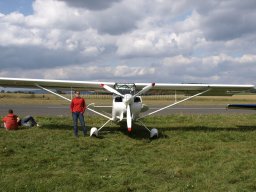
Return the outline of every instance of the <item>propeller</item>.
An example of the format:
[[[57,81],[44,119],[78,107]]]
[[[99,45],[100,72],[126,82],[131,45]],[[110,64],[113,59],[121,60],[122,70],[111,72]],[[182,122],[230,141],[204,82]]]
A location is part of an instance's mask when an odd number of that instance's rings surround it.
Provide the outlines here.
[[[128,132],[131,132],[132,126],[131,128],[132,124],[132,120],[131,115],[130,105],[127,105],[127,114],[126,112],[127,118],[127,124]]]
[[[141,95],[145,93],[151,89],[151,88],[155,86],[155,83],[152,83],[146,86],[140,91],[134,95],[135,97],[139,95]]]
[[[103,84],[101,84],[101,86],[110,92],[118,95],[122,97],[124,97],[124,95],[123,95],[113,88],[107,85]]]
[[[141,90],[130,98],[130,99],[126,101],[126,104],[129,104],[135,97],[143,94],[150,90],[151,88],[155,86],[155,83],[152,83],[146,86]]]

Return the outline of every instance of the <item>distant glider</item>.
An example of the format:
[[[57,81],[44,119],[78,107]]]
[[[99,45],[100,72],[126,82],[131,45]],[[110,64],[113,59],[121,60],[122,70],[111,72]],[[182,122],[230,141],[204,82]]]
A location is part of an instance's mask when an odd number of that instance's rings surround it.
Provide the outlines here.
[[[106,82],[84,81],[55,80],[36,79],[15,78],[0,78],[0,86],[5,87],[39,88],[58,96],[70,102],[71,100],[51,90],[54,89],[89,90],[104,89],[113,94],[112,105],[112,113],[111,117],[97,111],[92,108],[93,104],[88,105],[87,109],[107,119],[107,121],[98,129],[94,126],[90,132],[90,136],[94,135],[98,136],[99,131],[111,121],[114,122],[119,122],[126,120],[128,132],[132,132],[132,123],[139,123],[145,127],[150,133],[150,138],[157,137],[158,135],[158,130],[154,128],[150,130],[140,120],[148,116],[152,115],[198,96],[206,95],[209,96],[230,96],[236,93],[245,92],[254,89],[254,85],[241,85],[219,84],[181,84],[159,83],[124,83]],[[150,90],[153,90],[170,91],[182,93],[191,95],[186,98],[156,110],[145,115],[141,116],[141,112],[148,111],[149,107],[143,104],[141,96]]]

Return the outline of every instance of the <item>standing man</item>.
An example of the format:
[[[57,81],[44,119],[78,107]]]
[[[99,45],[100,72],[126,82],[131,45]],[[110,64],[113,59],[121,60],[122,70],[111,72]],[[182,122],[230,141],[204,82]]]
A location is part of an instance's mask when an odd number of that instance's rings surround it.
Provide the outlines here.
[[[70,109],[72,113],[73,122],[74,128],[74,134],[77,138],[78,136],[78,118],[82,127],[84,136],[85,136],[87,131],[85,126],[84,115],[83,115],[86,108],[86,104],[84,99],[80,97],[80,93],[79,91],[75,91],[75,96],[72,100],[70,105]]]

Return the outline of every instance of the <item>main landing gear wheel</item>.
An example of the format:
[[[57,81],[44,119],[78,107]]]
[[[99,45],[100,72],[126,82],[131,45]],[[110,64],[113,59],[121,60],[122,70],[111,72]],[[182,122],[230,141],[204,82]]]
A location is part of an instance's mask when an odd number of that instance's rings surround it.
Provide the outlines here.
[[[90,137],[94,136],[97,137],[98,135],[98,129],[96,127],[92,127],[90,131]]]
[[[158,130],[156,128],[152,128],[154,129],[151,129],[150,134],[150,139],[153,139],[158,137]]]

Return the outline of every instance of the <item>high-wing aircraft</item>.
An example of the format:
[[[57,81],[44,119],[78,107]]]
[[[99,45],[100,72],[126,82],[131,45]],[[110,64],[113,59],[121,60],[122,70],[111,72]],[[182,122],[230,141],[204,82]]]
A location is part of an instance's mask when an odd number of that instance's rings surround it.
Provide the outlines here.
[[[98,136],[99,131],[111,121],[118,122],[126,120],[128,132],[131,132],[133,123],[139,123],[145,127],[149,132],[151,138],[158,136],[158,130],[154,128],[150,130],[140,120],[148,116],[152,115],[198,96],[206,95],[221,96],[230,96],[236,93],[249,91],[254,89],[254,85],[241,85],[219,84],[181,84],[159,83],[124,83],[106,82],[84,81],[53,80],[37,79],[15,78],[0,78],[0,86],[5,87],[39,88],[58,96],[70,102],[71,100],[53,91],[55,89],[89,90],[103,89],[113,94],[112,111],[112,117],[108,116],[93,109],[91,104],[87,106],[87,109],[107,119],[107,121],[98,129],[95,127],[91,128],[90,132],[90,136],[94,135]],[[147,106],[143,104],[141,95],[142,95],[151,90],[155,90],[179,92],[186,93],[191,95],[184,99],[180,100],[142,116],[140,112],[144,112],[148,110]]]

